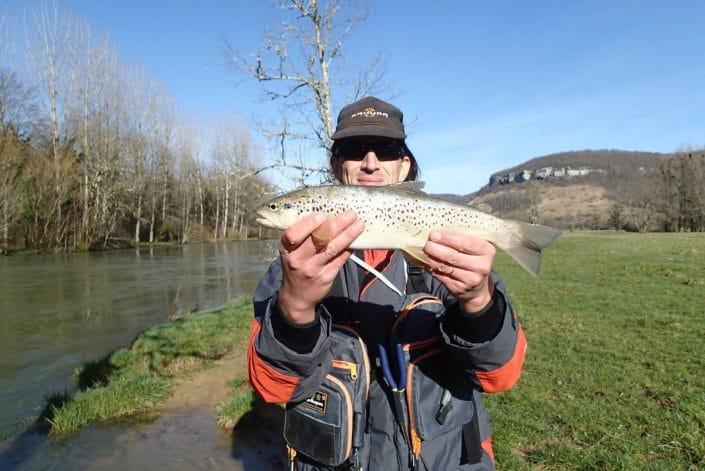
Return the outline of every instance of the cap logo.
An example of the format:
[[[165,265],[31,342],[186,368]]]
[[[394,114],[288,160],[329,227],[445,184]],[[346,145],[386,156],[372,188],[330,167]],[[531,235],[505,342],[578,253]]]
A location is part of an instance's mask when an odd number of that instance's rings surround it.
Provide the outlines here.
[[[369,107],[364,110],[360,112],[355,113],[350,116],[350,118],[356,118],[354,117],[364,116],[365,118],[369,118],[377,116],[387,118],[389,117],[388,113],[380,112],[371,107]]]

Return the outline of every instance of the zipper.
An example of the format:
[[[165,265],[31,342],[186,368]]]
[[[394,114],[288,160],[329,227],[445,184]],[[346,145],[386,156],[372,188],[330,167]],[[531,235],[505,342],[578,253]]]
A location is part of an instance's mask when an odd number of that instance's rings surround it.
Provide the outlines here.
[[[338,369],[349,370],[350,379],[354,381],[358,376],[358,372],[357,365],[354,363],[341,360],[337,360],[333,359],[332,362],[333,367]]]
[[[325,377],[336,384],[342,392],[345,399],[347,416],[348,417],[347,438],[346,452],[344,458],[346,461],[350,456],[352,451],[353,427],[353,419],[354,421],[352,402],[350,395],[347,389],[338,378],[330,374]]]
[[[407,370],[406,396],[409,415],[408,419],[409,423],[409,433],[411,444],[412,453],[415,461],[419,460],[421,452],[421,439],[416,429],[414,420],[413,399],[413,393],[412,389],[413,381],[413,373],[416,365],[427,358],[440,352],[443,348],[436,348],[421,355],[417,358],[409,361]]]
[[[333,324],[333,327],[344,331],[353,336],[359,344],[360,346],[363,358],[365,373],[365,398],[366,400],[369,394],[371,370],[370,365],[369,358],[367,350],[365,343],[354,329],[348,326],[340,324]]]

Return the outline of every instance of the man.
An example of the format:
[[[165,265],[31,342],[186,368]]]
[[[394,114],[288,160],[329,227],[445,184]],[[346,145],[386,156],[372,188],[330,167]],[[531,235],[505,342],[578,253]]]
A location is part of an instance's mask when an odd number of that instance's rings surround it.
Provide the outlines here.
[[[330,369],[330,332],[332,322],[353,321],[370,354],[373,369],[369,395],[365,442],[361,463],[361,469],[494,469],[489,418],[482,404],[480,392],[498,392],[510,388],[519,378],[526,345],[521,328],[508,303],[501,280],[491,269],[496,248],[485,240],[440,229],[431,233],[424,250],[433,263],[421,272],[413,272],[399,251],[365,250],[359,256],[385,274],[395,286],[407,287],[407,292],[424,291],[440,298],[446,307],[434,336],[439,335],[452,363],[442,365],[461,374],[470,391],[472,421],[423,442],[419,459],[408,459],[413,453],[405,427],[396,416],[374,347],[388,342],[391,329],[405,302],[377,279],[348,260],[351,252],[347,248],[364,230],[364,225],[353,212],[349,211],[328,219],[321,213],[310,214],[284,232],[279,245],[280,256],[259,284],[254,296],[255,314],[248,357],[250,381],[257,393],[267,402],[297,403],[309,399]],[[392,105],[373,97],[367,97],[343,108],[339,115],[330,160],[334,175],[343,185],[388,185],[416,179],[419,172],[416,160],[406,145],[402,112]],[[313,457],[298,456],[296,469],[324,469]],[[325,248],[314,242],[312,233],[318,229],[329,235]]]

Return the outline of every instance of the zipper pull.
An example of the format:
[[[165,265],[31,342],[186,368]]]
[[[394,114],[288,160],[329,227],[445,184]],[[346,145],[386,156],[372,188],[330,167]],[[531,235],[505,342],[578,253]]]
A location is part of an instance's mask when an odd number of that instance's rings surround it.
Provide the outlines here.
[[[288,445],[286,445],[290,471],[295,471],[295,465],[297,452],[294,448],[287,444]]]
[[[356,380],[358,376],[358,371],[357,364],[350,362],[339,360],[332,360],[332,365],[336,368],[348,370],[351,380]]]
[[[350,376],[351,380],[356,380],[358,376],[357,365],[358,364],[353,363],[351,364],[350,365]]]

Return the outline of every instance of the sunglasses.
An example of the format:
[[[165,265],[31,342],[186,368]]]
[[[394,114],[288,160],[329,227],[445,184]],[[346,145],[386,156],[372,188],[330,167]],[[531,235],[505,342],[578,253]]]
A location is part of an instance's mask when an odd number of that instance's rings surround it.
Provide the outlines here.
[[[402,158],[406,154],[405,147],[398,142],[392,141],[382,141],[360,140],[358,141],[352,141],[342,142],[337,145],[334,150],[334,156],[340,158],[347,160],[362,160],[370,152],[374,152],[378,160],[394,160]]]

